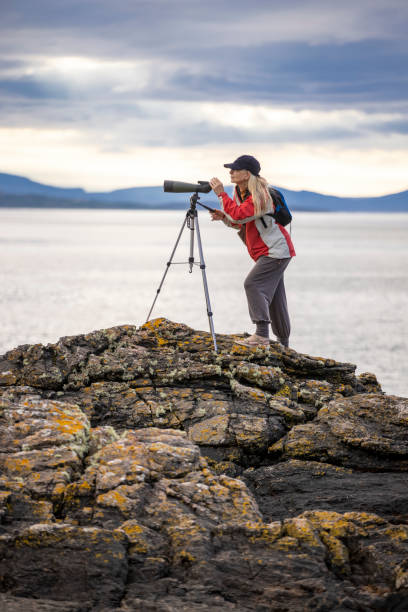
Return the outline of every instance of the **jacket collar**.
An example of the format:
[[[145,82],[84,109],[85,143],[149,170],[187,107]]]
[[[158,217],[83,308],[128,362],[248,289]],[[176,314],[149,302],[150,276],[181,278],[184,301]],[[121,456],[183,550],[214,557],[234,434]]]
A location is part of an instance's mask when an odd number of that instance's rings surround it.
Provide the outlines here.
[[[240,201],[241,202],[242,202],[250,196],[250,193],[248,189],[247,189],[242,195],[239,187],[237,184],[236,188],[236,192]]]

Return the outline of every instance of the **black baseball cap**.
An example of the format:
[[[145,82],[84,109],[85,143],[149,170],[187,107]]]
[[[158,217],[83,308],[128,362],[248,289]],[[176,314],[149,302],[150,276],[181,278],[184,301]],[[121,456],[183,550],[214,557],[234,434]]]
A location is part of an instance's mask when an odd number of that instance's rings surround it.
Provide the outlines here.
[[[233,163],[225,164],[224,163],[224,167],[229,168],[235,170],[244,170],[244,169],[249,171],[256,176],[258,176],[261,168],[260,164],[257,159],[250,155],[242,155],[236,159]]]

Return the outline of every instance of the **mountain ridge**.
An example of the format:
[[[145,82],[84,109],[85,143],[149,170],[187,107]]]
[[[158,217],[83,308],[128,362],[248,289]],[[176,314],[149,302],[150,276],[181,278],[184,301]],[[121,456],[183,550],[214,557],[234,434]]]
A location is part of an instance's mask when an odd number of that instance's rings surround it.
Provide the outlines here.
[[[106,192],[88,192],[81,188],[63,188],[36,182],[22,176],[4,173],[0,173],[0,207],[82,208],[135,209],[178,209],[185,208],[190,194],[180,193],[164,194],[161,186],[136,187],[119,189]],[[323,194],[307,190],[297,191],[279,187],[284,195],[290,208],[295,211],[340,212],[408,212],[408,190],[396,193],[373,197],[343,197]],[[218,201],[214,194],[203,195],[204,202],[216,205]]]

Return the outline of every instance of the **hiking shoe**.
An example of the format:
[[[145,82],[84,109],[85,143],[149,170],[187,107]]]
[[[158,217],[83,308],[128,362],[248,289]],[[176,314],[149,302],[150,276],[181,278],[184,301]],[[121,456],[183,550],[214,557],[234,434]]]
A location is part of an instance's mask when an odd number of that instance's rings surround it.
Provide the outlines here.
[[[254,334],[241,341],[236,341],[236,344],[242,345],[248,347],[258,347],[260,346],[269,348],[270,344],[270,339],[256,334]]]

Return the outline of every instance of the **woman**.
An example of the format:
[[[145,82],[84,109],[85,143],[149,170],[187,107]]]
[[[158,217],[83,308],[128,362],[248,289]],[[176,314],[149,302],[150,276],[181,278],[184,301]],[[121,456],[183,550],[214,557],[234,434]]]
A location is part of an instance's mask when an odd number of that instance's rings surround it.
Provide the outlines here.
[[[250,316],[256,327],[255,334],[239,343],[250,347],[269,346],[269,322],[279,342],[285,347],[289,346],[290,324],[284,284],[284,272],[295,252],[288,232],[266,213],[273,212],[274,206],[266,180],[259,176],[260,164],[253,156],[242,155],[232,163],[223,165],[230,169],[231,182],[236,184],[233,200],[228,196],[220,180],[214,177],[209,183],[221,202],[222,210],[211,213],[213,220],[222,220],[229,226],[240,230],[240,235],[244,239],[249,253],[256,263],[244,282]]]

